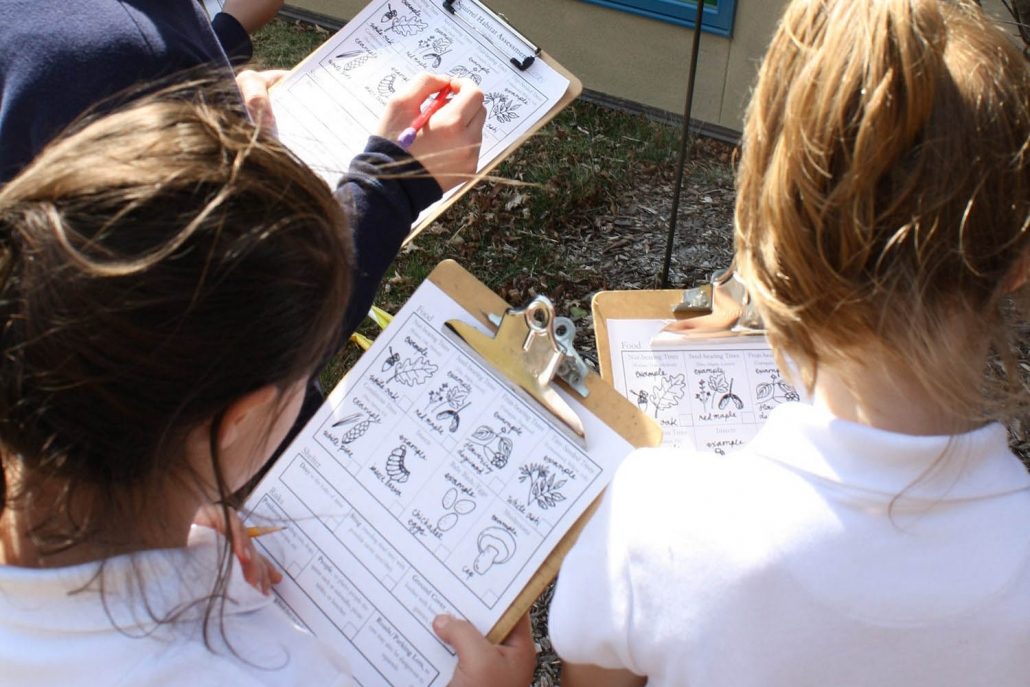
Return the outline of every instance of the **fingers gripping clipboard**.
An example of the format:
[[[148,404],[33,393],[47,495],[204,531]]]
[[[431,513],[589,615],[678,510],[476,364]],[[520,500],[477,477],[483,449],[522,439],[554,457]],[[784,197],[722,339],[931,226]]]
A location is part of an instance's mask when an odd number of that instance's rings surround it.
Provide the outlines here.
[[[618,464],[633,448],[658,444],[661,429],[590,370],[578,365],[566,342],[572,339],[546,303],[535,301],[527,308],[513,309],[457,264],[448,260],[437,267],[331,395],[260,484],[249,502],[248,525],[288,524],[288,528],[255,541],[286,574],[277,591],[280,604],[317,635],[344,649],[360,683],[446,685],[456,661],[453,651],[432,634],[432,619],[440,612],[466,618],[496,642],[506,636],[553,577]]]

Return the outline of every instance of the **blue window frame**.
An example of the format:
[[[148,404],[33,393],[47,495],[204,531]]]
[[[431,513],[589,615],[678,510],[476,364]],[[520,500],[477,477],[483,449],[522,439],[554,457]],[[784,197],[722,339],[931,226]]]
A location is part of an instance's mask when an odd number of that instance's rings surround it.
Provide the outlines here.
[[[583,0],[590,3],[624,11],[688,27],[693,28],[697,7],[695,0]],[[703,0],[702,31],[728,37],[732,35],[735,5],[736,0]]]

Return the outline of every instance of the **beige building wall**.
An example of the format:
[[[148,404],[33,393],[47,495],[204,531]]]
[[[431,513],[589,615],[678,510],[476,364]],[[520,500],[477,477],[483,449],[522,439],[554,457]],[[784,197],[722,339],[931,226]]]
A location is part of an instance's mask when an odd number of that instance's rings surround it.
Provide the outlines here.
[[[489,7],[505,15],[518,29],[579,77],[587,89],[674,113],[682,113],[685,101],[687,77],[693,30],[576,0],[487,0]],[[746,103],[760,60],[774,30],[785,0],[737,0],[732,38],[702,33],[692,117],[739,132]],[[355,15],[368,0],[287,0],[292,7],[345,20]],[[985,0],[989,12],[1002,16],[1001,0]]]

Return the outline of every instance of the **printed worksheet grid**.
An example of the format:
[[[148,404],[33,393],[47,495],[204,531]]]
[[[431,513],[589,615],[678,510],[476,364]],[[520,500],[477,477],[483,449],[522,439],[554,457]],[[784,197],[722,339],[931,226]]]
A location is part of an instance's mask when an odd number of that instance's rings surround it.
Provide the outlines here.
[[[348,392],[315,436],[315,441],[485,605],[491,609],[523,566],[535,555],[546,536],[601,470],[584,452],[550,435],[542,415],[509,391],[460,346],[413,313],[394,333],[363,376],[352,381]]]

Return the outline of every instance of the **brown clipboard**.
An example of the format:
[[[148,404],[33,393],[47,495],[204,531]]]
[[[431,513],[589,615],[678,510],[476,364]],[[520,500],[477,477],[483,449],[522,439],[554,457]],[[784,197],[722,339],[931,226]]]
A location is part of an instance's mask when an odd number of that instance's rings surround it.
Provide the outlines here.
[[[612,353],[609,340],[608,319],[626,319],[669,320],[684,319],[692,315],[677,315],[673,309],[683,301],[684,289],[665,289],[663,290],[640,290],[604,291],[596,293],[592,299],[591,307],[596,336],[596,344],[601,377],[610,384],[613,378]]]
[[[635,447],[657,446],[661,441],[661,428],[596,373],[589,373],[583,381],[590,394],[579,401],[602,421]],[[505,638],[557,574],[562,560],[597,507],[601,498],[600,494],[577,520],[552,551],[527,585],[502,615],[486,637],[494,642],[499,642]],[[432,272],[427,278],[467,311],[469,319],[474,319],[493,330],[494,326],[487,317],[491,314],[502,314],[511,306],[453,260],[444,260]],[[565,382],[555,378],[555,382],[574,395]]]
[[[581,81],[545,51],[541,50],[534,54],[534,59],[541,61],[568,80],[569,84],[563,96],[525,132],[499,153],[470,179],[452,192],[430,212],[420,217],[405,239],[404,244],[411,242],[417,235],[435,221],[448,209],[497,167],[581,94],[583,89]],[[306,67],[308,62],[314,58],[322,47],[321,45],[292,68],[287,78],[295,72]],[[504,17],[491,11],[494,17],[517,35],[521,36]],[[478,4],[486,6],[483,0],[476,0]],[[333,35],[328,40],[333,40]]]

